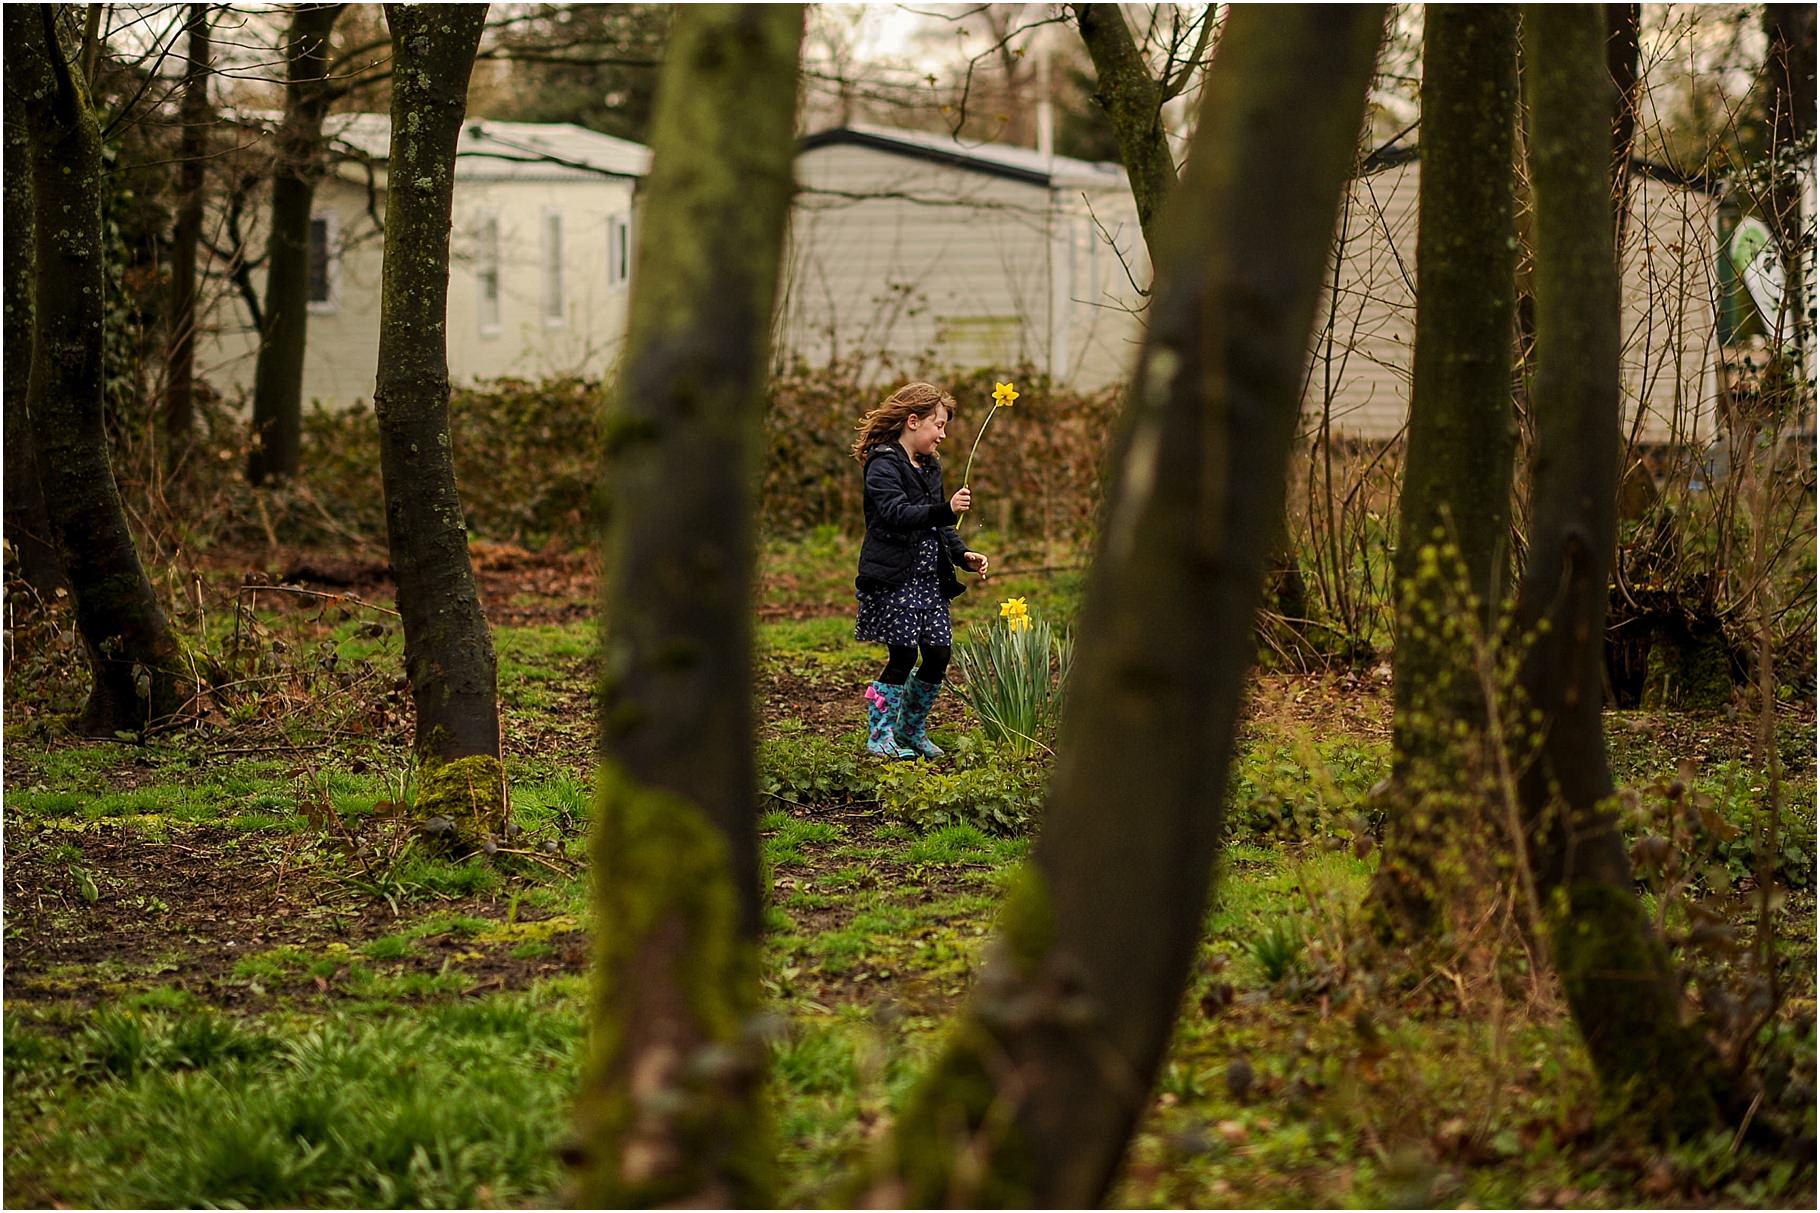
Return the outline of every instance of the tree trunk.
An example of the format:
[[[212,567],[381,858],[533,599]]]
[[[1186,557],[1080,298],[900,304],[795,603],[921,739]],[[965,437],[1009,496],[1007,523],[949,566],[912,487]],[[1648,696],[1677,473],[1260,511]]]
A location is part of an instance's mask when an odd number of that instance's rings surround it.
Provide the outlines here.
[[[657,97],[652,162],[637,249],[627,359],[604,422],[601,755],[594,848],[597,912],[592,1054],[579,1104],[580,1146],[574,1198],[584,1208],[690,1202],[727,1207],[769,1203],[772,1167],[761,1107],[762,1044],[752,1029],[759,1002],[757,938],[760,923],[751,693],[754,526],[767,343],[793,181],[794,121],[803,11],[799,6],[702,5],[678,8]]]
[[[1774,234],[1785,266],[1783,315],[1775,335],[1782,343],[1798,344],[1805,353],[1812,340],[1812,316],[1802,314],[1809,291],[1804,279],[1811,248],[1802,247],[1810,238],[1802,214],[1802,186],[1795,165],[1813,163],[1813,148],[1807,144],[1814,131],[1816,100],[1816,11],[1813,5],[1766,4],[1763,19],[1767,45],[1764,74],[1768,84],[1771,125],[1770,156],[1777,164],[1764,215]],[[1794,374],[1796,381],[1812,375],[1811,365],[1806,376]]]
[[[1612,123],[1611,150],[1612,197],[1615,219],[1615,247],[1621,254],[1627,225],[1631,158],[1637,118],[1637,94],[1640,81],[1640,33],[1641,5],[1633,3],[1603,5],[1606,23],[1605,58],[1608,72],[1616,91],[1617,101]]]
[[[309,230],[314,191],[323,170],[322,125],[330,102],[329,37],[345,4],[302,4],[295,6],[287,35],[287,108],[277,134],[272,181],[261,342],[255,364],[252,430],[254,445],[249,457],[248,478],[254,484],[294,476],[300,468],[303,374],[309,310]]]
[[[6,67],[29,132],[34,219],[33,340],[26,405],[50,527],[72,589],[78,626],[89,655],[95,683],[78,724],[84,734],[102,736],[143,729],[180,711],[187,699],[180,649],[138,557],[110,466],[103,407],[104,258],[100,134],[82,84],[74,77],[54,28],[56,5],[13,5],[5,9]]]
[[[9,74],[4,126],[4,278],[4,538],[15,554],[18,575],[42,595],[68,584],[51,538],[52,533],[36,468],[35,449],[27,407],[33,338],[32,284],[33,280],[33,228],[30,150],[26,125]]]
[[[1520,690],[1540,723],[1539,749],[1519,781],[1536,885],[1544,898],[1556,971],[1600,1079],[1660,1127],[1697,1133],[1717,1124],[1713,1056],[1697,1031],[1681,1024],[1682,997],[1666,949],[1644,917],[1609,799],[1613,791],[1602,732],[1602,654],[1608,581],[1615,543],[1619,428],[1619,292],[1610,209],[1610,132],[1615,95],[1603,58],[1604,29],[1598,6],[1530,5],[1524,10],[1531,172],[1535,198],[1537,347],[1533,402],[1536,444],[1530,512],[1529,556],[1518,599],[1522,631],[1534,637],[1520,667]]]
[[[173,239],[165,425],[168,467],[175,468],[182,462],[194,433],[194,342],[197,317],[196,264],[203,220],[206,135],[211,113],[208,98],[208,78],[211,62],[210,4],[191,3],[186,24],[188,35],[188,63],[183,83],[177,193],[177,211]]]
[[[1177,183],[1177,172],[1162,120],[1163,91],[1133,40],[1118,3],[1084,3],[1073,5],[1078,27],[1097,74],[1094,101],[1105,111],[1112,126],[1131,189],[1144,239],[1153,259],[1157,249],[1157,225],[1164,201]]]
[[[1116,456],[1116,484],[1081,612],[1078,654],[1047,808],[1032,864],[1009,891],[999,938],[970,1007],[903,1114],[872,1204],[1090,1206],[1102,1200],[1149,1096],[1201,932],[1219,837],[1234,730],[1255,646],[1253,627],[1266,553],[1282,517],[1286,466],[1316,306],[1343,188],[1354,158],[1383,18],[1381,6],[1234,6],[1210,72],[1188,173],[1164,217],[1153,313]],[[1272,232],[1271,257],[1256,256],[1254,233]]]
[[[446,320],[456,149],[466,109],[468,83],[487,11],[486,5],[386,5],[395,48],[379,343],[375,395],[389,548],[405,642],[405,662],[416,714],[415,749],[423,774],[415,808],[421,817],[448,817],[463,844],[475,847],[506,825],[495,654],[472,568],[452,457]]]
[[[1399,815],[1391,821],[1371,900],[1383,927],[1419,938],[1433,931],[1442,901],[1435,886],[1440,848],[1479,789],[1463,785],[1484,765],[1477,759],[1487,717],[1471,640],[1492,636],[1508,584],[1510,499],[1517,434],[1511,389],[1515,254],[1511,166],[1518,103],[1516,6],[1433,4],[1425,9],[1417,266],[1418,294],[1408,441],[1395,567],[1399,606],[1394,673],[1394,771]],[[1464,619],[1458,605],[1469,594],[1472,608]]]

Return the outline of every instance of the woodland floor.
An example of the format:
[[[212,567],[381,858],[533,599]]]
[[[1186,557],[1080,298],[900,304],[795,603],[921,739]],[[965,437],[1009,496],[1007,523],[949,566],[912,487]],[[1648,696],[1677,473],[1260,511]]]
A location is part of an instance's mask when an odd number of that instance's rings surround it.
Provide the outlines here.
[[[4,780],[5,1203],[15,1205],[527,1206],[555,1204],[585,1018],[593,580],[586,559],[477,544],[484,596],[495,628],[517,834],[501,857],[451,860],[412,842],[401,647],[383,561],[350,553],[210,552],[179,622],[234,685],[199,726],[141,744],[76,740],[66,728],[83,683],[66,609],[8,609]],[[1246,715],[1219,886],[1173,1050],[1114,1200],[1126,1206],[1814,1206],[1814,740],[1812,704],[1789,704],[1779,728],[1789,892],[1772,913],[1787,996],[1768,1032],[1791,1065],[1761,1115],[1795,1127],[1799,1150],[1727,1131],[1663,1150],[1602,1105],[1552,986],[1536,976],[1494,901],[1429,956],[1388,958],[1366,946],[1356,911],[1374,865],[1366,793],[1384,774],[1390,720],[1385,671],[1259,674]],[[877,656],[851,639],[849,541],[821,534],[766,549],[758,615],[763,839],[772,882],[763,984],[782,1026],[772,1051],[783,1202],[848,1204],[843,1182],[880,1138],[968,989],[1005,885],[1029,840],[961,821],[930,825],[867,789],[858,693]],[[1610,720],[1614,765],[1646,816],[1676,772],[1692,777],[1723,819],[1752,826],[1766,801],[1748,718],[1625,713]],[[1010,571],[960,601],[957,624],[984,625],[1013,593],[1053,620],[1070,618],[1082,583],[1078,553],[1008,549],[996,563]],[[1722,828],[1699,848],[1704,895],[1743,927],[1755,922],[1752,860]],[[938,711],[943,744],[964,743],[973,723],[950,695]],[[1012,791],[1043,775],[1040,762],[1003,775]]]

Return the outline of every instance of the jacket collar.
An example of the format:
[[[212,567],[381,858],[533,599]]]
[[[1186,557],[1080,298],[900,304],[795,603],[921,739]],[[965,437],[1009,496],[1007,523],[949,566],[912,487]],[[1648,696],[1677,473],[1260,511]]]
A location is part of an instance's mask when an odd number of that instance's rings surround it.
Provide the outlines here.
[[[868,454],[868,462],[873,458],[885,455],[895,456],[906,467],[915,472],[924,472],[942,467],[940,457],[932,452],[923,463],[919,465],[913,462],[900,443],[895,438],[877,444],[870,448]]]

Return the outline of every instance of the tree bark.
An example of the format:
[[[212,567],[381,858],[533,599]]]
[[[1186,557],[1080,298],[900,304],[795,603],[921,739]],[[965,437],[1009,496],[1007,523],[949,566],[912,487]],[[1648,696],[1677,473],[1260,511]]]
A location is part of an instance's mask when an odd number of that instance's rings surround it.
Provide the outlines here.
[[[261,340],[255,364],[252,433],[254,444],[248,462],[248,479],[255,485],[296,475],[301,463],[302,382],[309,310],[309,228],[315,187],[324,170],[322,128],[330,100],[329,37],[346,4],[300,4],[294,7],[287,35],[286,111],[276,136],[266,261],[267,267]]]
[[[4,126],[4,245],[4,537],[14,554],[18,575],[42,596],[68,584],[51,537],[52,533],[36,466],[35,447],[27,406],[33,339],[33,211],[29,138],[19,100],[13,93],[9,74]]]
[[[1210,72],[1188,173],[1164,215],[1153,314],[1114,461],[1116,484],[1081,612],[1079,647],[1053,782],[1032,864],[1009,891],[1000,933],[972,1003],[899,1121],[872,1204],[1090,1206],[1102,1200],[1149,1096],[1202,930],[1242,689],[1256,649],[1253,628],[1266,554],[1282,518],[1285,473],[1316,306],[1344,184],[1353,163],[1384,13],[1381,6],[1234,6]],[[1271,256],[1255,255],[1254,233],[1272,232]]]
[[[1812,340],[1812,316],[1802,314],[1809,291],[1804,280],[1809,251],[1802,247],[1808,230],[1803,222],[1801,185],[1795,166],[1804,160],[1811,169],[1814,149],[1807,144],[1813,135],[1816,105],[1816,10],[1812,5],[1766,4],[1763,19],[1767,45],[1764,73],[1768,83],[1771,132],[1769,155],[1777,164],[1764,215],[1774,234],[1785,266],[1783,315],[1777,335],[1783,342],[1798,343],[1805,355]]]
[[[1544,898],[1555,968],[1601,1081],[1659,1127],[1697,1133],[1717,1124],[1714,1059],[1699,1033],[1681,1023],[1682,998],[1665,946],[1653,932],[1633,891],[1632,873],[1609,799],[1613,791],[1602,730],[1602,652],[1609,577],[1615,543],[1619,429],[1619,288],[1610,217],[1610,133],[1615,94],[1603,58],[1604,26],[1597,6],[1528,5],[1524,10],[1526,83],[1531,121],[1529,154],[1536,209],[1536,365],[1533,396],[1536,449],[1532,480],[1529,556],[1518,599],[1523,634],[1533,637],[1520,669],[1520,689],[1539,726],[1538,750],[1518,781],[1536,886]]]
[[[83,85],[73,74],[55,30],[56,5],[13,5],[5,10],[6,67],[29,134],[34,221],[33,338],[26,406],[51,531],[68,578],[95,682],[78,723],[83,734],[102,736],[141,729],[175,715],[187,701],[181,650],[139,560],[109,462],[103,403],[103,332],[104,292],[101,139]]]
[[[1621,252],[1627,226],[1631,159],[1637,118],[1637,92],[1640,81],[1640,35],[1641,5],[1633,3],[1603,5],[1606,22],[1605,58],[1608,72],[1616,92],[1617,102],[1612,123],[1611,155],[1612,204],[1615,217],[1615,248]]]
[[[793,179],[794,121],[803,11],[799,6],[679,6],[656,102],[652,168],[638,241],[627,359],[604,420],[601,750],[594,847],[597,913],[592,1052],[580,1100],[575,1201],[592,1208],[679,1202],[742,1207],[770,1202],[772,1163],[761,1108],[762,1045],[752,1028],[759,1001],[756,941],[760,923],[750,676],[756,503],[767,344]]]
[[[1393,688],[1395,711],[1393,774],[1399,814],[1390,822],[1371,900],[1383,928],[1421,938],[1434,929],[1439,908],[1437,861],[1459,813],[1480,789],[1463,786],[1479,762],[1487,715],[1471,640],[1493,635],[1510,575],[1510,501],[1517,434],[1511,389],[1515,256],[1512,162],[1517,107],[1517,8],[1510,5],[1432,4],[1425,9],[1417,267],[1418,293],[1408,440],[1395,567],[1399,613]],[[1463,618],[1457,604],[1469,594],[1472,609]]]
[[[1079,31],[1096,71],[1096,87],[1092,98],[1108,115],[1125,166],[1146,245],[1154,258],[1157,248],[1157,226],[1164,202],[1179,180],[1162,121],[1163,87],[1152,75],[1130,32],[1118,3],[1083,3],[1073,5]]]
[[[203,221],[206,136],[211,114],[208,97],[208,79],[212,58],[209,4],[192,3],[187,16],[188,58],[180,110],[181,131],[178,155],[177,211],[173,237],[165,426],[168,466],[176,468],[187,452],[194,430],[194,342],[197,319],[196,265]]]
[[[1772,93],[1771,108],[1775,147],[1792,148],[1813,132],[1816,112],[1816,9],[1810,4],[1770,4],[1764,6],[1764,25],[1768,44],[1766,67]]]
[[[405,642],[405,662],[416,714],[415,750],[424,775],[415,807],[423,817],[445,816],[456,824],[463,842],[475,846],[505,825],[495,652],[474,576],[452,456],[446,320],[455,160],[472,66],[486,16],[486,5],[386,5],[395,50],[379,341],[375,396],[389,548]]]

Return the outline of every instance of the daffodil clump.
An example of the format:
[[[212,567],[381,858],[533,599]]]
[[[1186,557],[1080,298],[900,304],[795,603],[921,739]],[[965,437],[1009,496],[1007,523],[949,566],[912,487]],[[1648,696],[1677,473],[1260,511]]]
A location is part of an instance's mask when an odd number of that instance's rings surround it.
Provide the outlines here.
[[[1020,395],[1013,382],[1000,382],[995,384],[993,395],[994,404],[977,434],[969,455],[961,480],[961,486],[970,484],[970,473],[974,455],[987,427],[1000,407],[1008,408],[1013,406]]]
[[[998,619],[985,629],[973,628],[954,650],[953,662],[959,673],[957,693],[980,719],[986,736],[1017,756],[1027,756],[1039,749],[1047,751],[1059,716],[1072,656],[1072,640],[1065,632],[1058,637],[1046,622],[1032,615],[1024,598],[1002,600]]]

